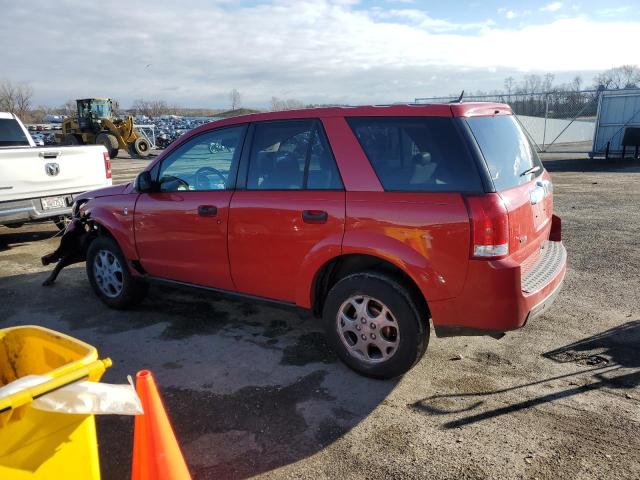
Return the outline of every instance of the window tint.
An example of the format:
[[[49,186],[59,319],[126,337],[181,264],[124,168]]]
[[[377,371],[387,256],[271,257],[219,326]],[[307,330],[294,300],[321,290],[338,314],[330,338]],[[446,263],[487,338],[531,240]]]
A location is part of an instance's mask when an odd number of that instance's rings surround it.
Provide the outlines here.
[[[534,177],[542,174],[542,165],[535,150],[512,114],[507,116],[485,117],[474,117],[466,120],[483,154],[497,191],[508,189],[530,181]],[[524,171],[537,166],[541,168],[537,171],[526,175],[521,175]]]
[[[166,159],[162,163],[159,175],[160,191],[196,191],[221,190],[232,188],[230,173],[237,163],[241,148],[245,126],[236,126],[205,133],[191,139],[181,146]]]
[[[318,123],[314,120],[292,120],[279,122],[269,122],[256,124],[251,153],[246,187],[250,189],[273,190],[330,189],[338,189],[342,187],[338,171],[328,145]]]
[[[452,119],[437,117],[399,117],[395,118],[375,117],[351,117],[348,121],[386,191],[413,191],[418,192],[441,191],[452,191],[475,192],[482,190],[480,178],[473,160],[456,129]]]
[[[0,119],[0,146],[30,146],[23,130],[15,119],[11,118],[12,119]]]

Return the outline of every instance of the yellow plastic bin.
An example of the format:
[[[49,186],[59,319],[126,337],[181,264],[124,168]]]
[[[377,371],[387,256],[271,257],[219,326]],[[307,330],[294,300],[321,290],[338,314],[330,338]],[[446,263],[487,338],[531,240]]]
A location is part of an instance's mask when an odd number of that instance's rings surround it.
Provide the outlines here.
[[[7,397],[0,398],[0,480],[42,479],[100,479],[99,459],[94,417],[90,415],[51,413],[31,408],[32,400],[78,380],[98,381],[111,363],[110,359],[98,360],[97,350],[92,346],[68,336],[45,328],[33,326],[0,329],[0,387],[27,375],[47,375],[54,378],[36,386],[23,389]]]

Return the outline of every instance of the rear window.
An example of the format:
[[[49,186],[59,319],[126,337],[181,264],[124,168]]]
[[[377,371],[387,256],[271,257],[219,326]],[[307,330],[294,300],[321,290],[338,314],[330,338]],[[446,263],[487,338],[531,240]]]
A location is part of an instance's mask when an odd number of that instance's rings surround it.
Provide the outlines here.
[[[0,147],[17,146],[30,146],[23,130],[15,119],[0,119]]]
[[[383,186],[386,191],[428,192],[448,191],[463,192],[477,192],[483,190],[476,166],[454,124],[453,119],[438,117],[353,117],[347,119]]]
[[[542,174],[542,165],[536,151],[512,114],[507,116],[485,117],[476,117],[468,118],[467,122],[482,152],[497,191],[505,190],[528,182],[537,176]],[[522,173],[535,167],[539,167],[537,171],[526,174]]]

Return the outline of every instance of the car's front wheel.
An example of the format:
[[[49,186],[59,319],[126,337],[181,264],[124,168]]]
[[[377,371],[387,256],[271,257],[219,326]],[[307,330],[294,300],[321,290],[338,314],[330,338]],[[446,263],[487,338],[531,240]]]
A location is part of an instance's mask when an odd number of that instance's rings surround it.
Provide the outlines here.
[[[94,291],[101,300],[111,308],[124,309],[134,306],[143,300],[148,290],[148,284],[142,280],[134,278],[129,271],[126,260],[116,242],[111,238],[104,236],[100,236],[92,242],[87,252],[86,269],[89,281]]]
[[[392,378],[407,372],[414,364],[418,362],[426,350],[429,338],[428,322],[407,289],[391,278],[376,272],[363,272],[346,276],[335,284],[328,294],[323,310],[323,322],[328,339],[340,358],[350,367],[361,374],[376,378]]]

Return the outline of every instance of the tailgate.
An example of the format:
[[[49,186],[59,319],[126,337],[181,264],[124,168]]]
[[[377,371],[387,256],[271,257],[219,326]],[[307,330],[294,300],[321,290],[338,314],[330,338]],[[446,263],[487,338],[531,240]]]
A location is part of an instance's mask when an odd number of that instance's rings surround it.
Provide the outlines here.
[[[101,146],[82,146],[46,148],[30,148],[0,149],[0,202],[5,201],[83,192],[110,185],[112,180],[106,178],[104,154],[106,150]]]
[[[507,208],[509,220],[509,252],[514,259],[520,263],[529,258],[528,264],[534,261],[537,253],[543,242],[549,238],[553,208],[553,197],[551,193],[551,184],[546,173],[535,180],[511,189],[500,192]]]

